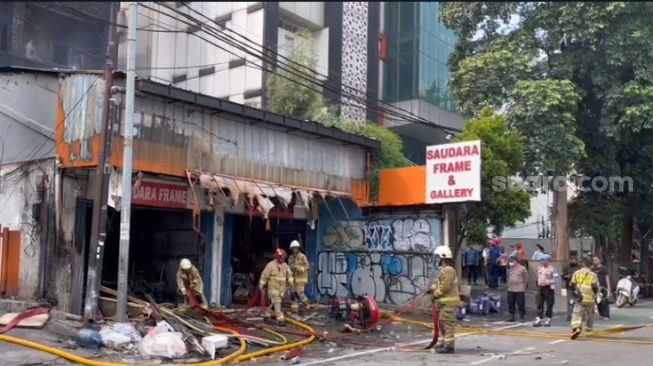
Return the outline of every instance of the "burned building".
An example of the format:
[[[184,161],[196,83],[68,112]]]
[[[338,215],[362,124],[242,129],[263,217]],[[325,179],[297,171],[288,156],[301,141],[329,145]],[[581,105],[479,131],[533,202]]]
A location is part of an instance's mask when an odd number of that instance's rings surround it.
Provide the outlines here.
[[[104,68],[110,22],[111,2],[3,2],[0,6],[0,66],[16,66],[42,68],[77,69],[100,69]]]

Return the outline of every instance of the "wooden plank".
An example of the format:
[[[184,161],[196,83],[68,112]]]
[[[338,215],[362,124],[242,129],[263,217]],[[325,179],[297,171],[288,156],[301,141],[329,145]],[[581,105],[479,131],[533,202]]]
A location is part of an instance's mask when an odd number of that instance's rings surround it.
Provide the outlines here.
[[[6,237],[7,248],[6,251],[7,255],[6,268],[6,287],[5,296],[18,296],[20,284],[20,272],[22,231],[17,230],[10,230],[4,229],[8,231],[6,236],[3,230],[3,243]]]
[[[34,328],[38,329],[43,328],[49,319],[49,314],[47,313],[31,317],[20,321],[17,327],[26,328]],[[19,313],[8,313],[0,316],[0,327],[6,326],[8,324],[15,318],[21,314]]]

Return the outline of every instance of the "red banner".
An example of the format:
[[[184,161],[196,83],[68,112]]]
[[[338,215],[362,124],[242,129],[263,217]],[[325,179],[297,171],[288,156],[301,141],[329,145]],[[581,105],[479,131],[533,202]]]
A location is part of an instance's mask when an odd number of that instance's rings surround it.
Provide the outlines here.
[[[168,208],[174,208],[185,209],[189,208],[189,191],[188,187],[184,185],[146,181],[141,181],[138,187],[133,187],[132,196],[132,205],[138,205]]]

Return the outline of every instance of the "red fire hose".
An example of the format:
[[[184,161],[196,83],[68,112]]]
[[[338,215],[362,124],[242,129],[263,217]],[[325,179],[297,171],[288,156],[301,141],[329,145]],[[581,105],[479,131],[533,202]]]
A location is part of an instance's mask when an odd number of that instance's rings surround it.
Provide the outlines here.
[[[0,334],[3,334],[9,331],[20,323],[21,321],[31,317],[47,313],[51,310],[48,308],[36,308],[22,313],[14,318],[12,321],[7,324],[4,328],[0,329]]]
[[[437,343],[439,339],[439,332],[440,334],[439,325],[439,308],[436,302],[433,302],[432,306],[433,324],[433,338],[431,342],[425,348],[425,350],[428,350],[434,347]]]

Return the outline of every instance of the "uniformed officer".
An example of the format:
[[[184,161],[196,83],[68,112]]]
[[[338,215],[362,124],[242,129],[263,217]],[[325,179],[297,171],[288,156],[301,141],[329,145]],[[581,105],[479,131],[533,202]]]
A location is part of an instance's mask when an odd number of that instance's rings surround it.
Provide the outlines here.
[[[197,268],[193,265],[189,259],[185,258],[181,260],[179,269],[177,273],[177,279],[178,289],[184,298],[184,304],[188,303],[187,293],[189,288],[192,288],[193,290],[199,298],[200,306],[206,308],[207,306],[207,302],[203,290],[203,281]]]
[[[292,271],[294,276],[295,285],[294,286],[294,296],[292,296],[293,300],[291,304],[291,310],[295,313],[299,311],[299,302],[303,303],[308,308],[309,301],[305,294],[305,287],[308,282],[308,277],[309,263],[306,256],[300,251],[300,244],[296,239],[290,243],[290,249],[292,252],[288,259],[288,264]]]
[[[586,312],[585,323],[585,331],[591,332],[593,327],[594,313],[594,308],[597,294],[599,287],[598,277],[590,268],[592,264],[588,257],[582,262],[582,268],[576,271],[572,276],[570,283],[574,295],[576,300],[572,314],[571,326],[572,330],[571,339],[576,339],[582,332],[584,315]]]
[[[267,292],[270,299],[270,303],[265,314],[267,318],[274,316],[280,326],[285,326],[285,320],[281,305],[283,297],[286,291],[286,286],[293,286],[294,282],[292,272],[290,268],[285,262],[287,255],[283,249],[277,249],[274,255],[274,259],[267,264],[262,273],[260,278],[259,287],[262,290],[267,287]],[[274,310],[270,315],[270,309]]]
[[[449,354],[455,352],[454,341],[454,329],[456,321],[456,314],[460,304],[459,284],[457,274],[454,265],[452,253],[450,248],[445,246],[438,246],[435,251],[434,254],[439,262],[440,272],[438,277],[432,284],[429,289],[439,310],[439,326],[443,337],[443,341],[436,349],[436,353]]]

